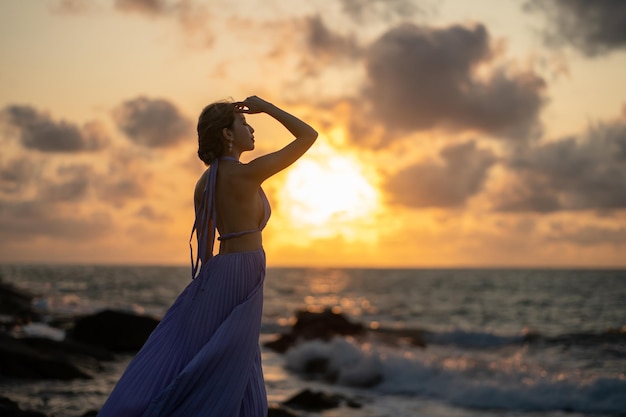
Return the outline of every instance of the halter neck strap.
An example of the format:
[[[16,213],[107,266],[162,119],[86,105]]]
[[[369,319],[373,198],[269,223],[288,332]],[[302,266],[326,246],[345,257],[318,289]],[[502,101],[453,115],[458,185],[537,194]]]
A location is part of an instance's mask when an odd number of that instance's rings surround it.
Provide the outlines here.
[[[196,208],[196,214],[189,241],[191,256],[192,279],[196,278],[200,264],[205,264],[213,255],[216,226],[216,213],[215,194],[218,165],[218,160],[215,160],[209,168],[205,185],[200,203]],[[198,251],[194,260],[192,242],[195,230],[198,242]]]

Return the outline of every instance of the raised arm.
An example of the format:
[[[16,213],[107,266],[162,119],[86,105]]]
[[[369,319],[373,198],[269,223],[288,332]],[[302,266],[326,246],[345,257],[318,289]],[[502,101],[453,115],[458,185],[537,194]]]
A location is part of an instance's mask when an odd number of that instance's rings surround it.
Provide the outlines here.
[[[274,118],[284,126],[289,132],[296,137],[293,141],[278,151],[259,157],[247,164],[246,173],[250,180],[261,183],[268,178],[291,165],[305,153],[310,148],[317,138],[318,134],[316,130],[306,123],[298,118],[270,103],[256,96],[252,96],[241,102],[235,103],[236,108],[239,112],[251,114],[259,113],[263,112]]]

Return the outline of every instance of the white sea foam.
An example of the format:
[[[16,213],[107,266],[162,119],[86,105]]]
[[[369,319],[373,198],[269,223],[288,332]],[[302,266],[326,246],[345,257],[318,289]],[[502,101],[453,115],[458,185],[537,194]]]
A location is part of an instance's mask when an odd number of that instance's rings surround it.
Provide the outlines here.
[[[289,350],[286,354],[286,365],[288,369],[301,373],[306,372],[308,366],[312,361],[321,360],[327,361],[322,377],[331,378],[340,384],[350,386],[369,386],[380,380],[383,375],[383,365],[378,354],[372,350],[368,350],[368,346],[361,346],[343,338],[336,338],[329,342],[315,341],[305,343],[294,349]]]
[[[599,413],[618,414],[626,410],[626,381],[618,378],[575,379],[571,376],[554,375],[538,370],[531,370],[521,363],[518,368],[503,369],[494,362],[477,360],[458,350],[458,357],[452,359],[434,355],[427,351],[394,348],[369,344],[361,345],[352,339],[336,338],[329,342],[313,341],[302,343],[286,353],[286,368],[298,373],[305,372],[309,363],[314,360],[327,362],[323,378],[333,375],[337,384],[352,386],[367,386],[369,382],[380,380],[371,390],[380,394],[407,395],[439,400],[452,405],[469,408],[535,411],[554,411],[561,410],[585,413]]]
[[[48,326],[49,325],[42,323],[34,322],[21,326],[20,331],[21,335],[32,337],[42,337],[58,341],[61,341],[65,339],[66,332],[64,330]]]

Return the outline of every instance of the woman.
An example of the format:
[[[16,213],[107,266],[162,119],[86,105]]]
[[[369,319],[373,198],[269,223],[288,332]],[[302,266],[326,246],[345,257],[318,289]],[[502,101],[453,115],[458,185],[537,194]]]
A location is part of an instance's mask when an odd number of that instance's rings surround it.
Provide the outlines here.
[[[261,232],[270,217],[269,205],[260,185],[268,178],[292,164],[307,151],[317,138],[317,132],[306,123],[260,98],[253,96],[236,103],[219,102],[206,106],[198,120],[199,157],[209,168],[198,181],[194,196],[196,215],[192,236],[195,229],[198,242],[198,258],[192,260],[192,281],[176,300],[126,370],[98,415],[102,417],[195,417],[267,416],[267,404],[258,343],[262,309],[262,291],[265,272],[265,260]],[[246,114],[266,113],[278,121],[294,135],[295,139],[282,149],[244,164],[239,162],[240,154],[254,149],[254,129],[246,122]],[[219,254],[213,257],[215,230],[219,233]]]

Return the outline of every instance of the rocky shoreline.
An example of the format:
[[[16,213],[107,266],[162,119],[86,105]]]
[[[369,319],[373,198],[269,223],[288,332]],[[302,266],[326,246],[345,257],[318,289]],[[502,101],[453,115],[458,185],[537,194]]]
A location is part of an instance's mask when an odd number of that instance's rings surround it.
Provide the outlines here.
[[[106,310],[82,317],[51,317],[48,312],[37,311],[32,304],[35,295],[9,284],[3,283],[0,278],[0,377],[11,379],[47,379],[64,380],[97,378],[103,362],[115,360],[117,353],[132,353],[138,351],[159,321],[154,318],[121,311]],[[294,325],[264,346],[282,354],[303,341],[317,340],[328,341],[337,336],[348,336],[361,339],[374,338],[397,344],[399,339],[416,346],[425,346],[419,332],[373,329],[347,319],[343,314],[327,309],[319,312],[303,311],[296,312]],[[298,416],[298,411],[319,411],[344,406],[357,408],[362,406],[357,400],[334,394],[304,390],[285,401],[271,406],[268,415],[272,417],[283,417]],[[23,410],[11,399],[0,397],[0,416],[18,416],[47,417],[43,412]],[[304,378],[322,374],[331,383],[332,376],[325,361],[313,359],[303,367]],[[57,330],[64,337],[50,338],[25,335],[22,330],[33,323],[39,323]],[[363,382],[363,386],[373,386],[380,382],[382,375],[374,375]],[[96,415],[96,410],[85,413],[84,417]]]

